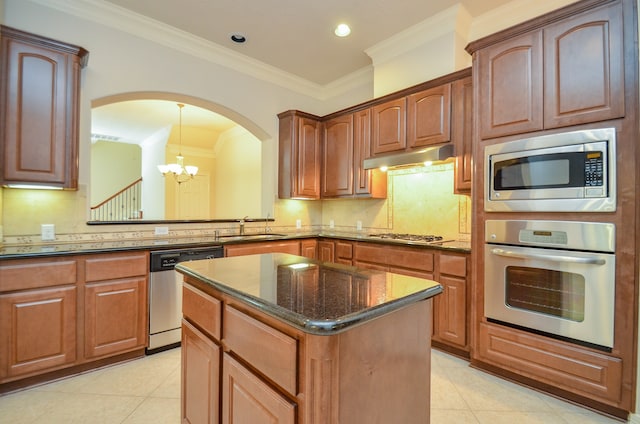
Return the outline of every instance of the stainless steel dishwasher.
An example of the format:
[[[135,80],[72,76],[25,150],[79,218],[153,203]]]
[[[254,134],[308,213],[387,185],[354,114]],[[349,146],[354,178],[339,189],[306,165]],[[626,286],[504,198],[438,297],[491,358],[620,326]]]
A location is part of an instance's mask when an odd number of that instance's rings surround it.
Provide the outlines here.
[[[181,320],[182,314],[181,310],[182,296],[182,276],[174,269],[176,264],[187,261],[202,259],[218,258],[223,256],[223,246],[215,246],[155,251],[150,252],[150,278],[149,301],[149,345],[146,350],[146,354],[153,354],[180,345],[181,337]]]

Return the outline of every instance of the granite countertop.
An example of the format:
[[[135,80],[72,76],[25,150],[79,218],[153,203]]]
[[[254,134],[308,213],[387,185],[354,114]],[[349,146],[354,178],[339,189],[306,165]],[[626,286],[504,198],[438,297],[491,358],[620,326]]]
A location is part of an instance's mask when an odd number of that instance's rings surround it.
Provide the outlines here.
[[[5,245],[0,246],[0,259],[10,259],[77,254],[103,253],[134,250],[155,250],[223,245],[267,241],[286,240],[318,237],[370,242],[457,251],[470,253],[470,241],[450,241],[434,244],[428,244],[419,242],[372,238],[366,233],[330,232],[298,232],[289,234],[270,234],[257,236],[249,234],[245,238],[225,237],[218,239],[212,236],[202,237],[181,237],[173,238],[165,237],[154,239],[130,239],[83,241],[75,243],[51,243],[39,244]]]
[[[320,335],[334,334],[416,302],[430,298],[442,292],[442,286],[436,281],[386,272],[318,261],[294,255],[275,253],[182,262],[175,267],[178,272],[195,278],[227,295],[256,307],[263,312],[305,332]]]

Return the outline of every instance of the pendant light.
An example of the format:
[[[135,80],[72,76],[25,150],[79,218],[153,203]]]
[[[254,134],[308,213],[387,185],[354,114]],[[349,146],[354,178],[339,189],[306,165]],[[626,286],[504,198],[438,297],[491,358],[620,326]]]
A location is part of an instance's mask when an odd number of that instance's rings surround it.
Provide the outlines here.
[[[178,102],[179,112],[179,152],[176,158],[176,163],[174,163],[163,165],[158,165],[159,172],[160,171],[164,177],[169,173],[173,174],[174,178],[179,184],[193,178],[198,173],[198,166],[184,166],[184,157],[181,152],[182,140],[182,110],[185,105]]]

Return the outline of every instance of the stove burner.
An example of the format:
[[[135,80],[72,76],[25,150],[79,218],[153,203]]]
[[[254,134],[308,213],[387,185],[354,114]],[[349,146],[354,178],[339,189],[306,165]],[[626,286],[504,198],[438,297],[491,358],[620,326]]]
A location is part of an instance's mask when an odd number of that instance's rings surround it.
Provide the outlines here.
[[[431,243],[434,242],[439,242],[443,241],[443,236],[429,235],[408,234],[388,233],[382,233],[380,234],[371,234],[370,237],[374,237],[384,239],[389,239],[403,241],[414,241]]]

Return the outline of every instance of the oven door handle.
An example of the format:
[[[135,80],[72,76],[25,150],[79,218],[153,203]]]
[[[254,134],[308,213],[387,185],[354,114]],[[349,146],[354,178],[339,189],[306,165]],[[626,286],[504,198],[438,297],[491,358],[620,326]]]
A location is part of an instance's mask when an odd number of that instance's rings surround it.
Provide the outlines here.
[[[490,251],[495,255],[513,258],[528,259],[536,259],[557,262],[565,262],[594,265],[605,265],[607,260],[599,258],[584,258],[568,256],[564,256],[540,254],[521,253],[497,248],[495,248]]]

